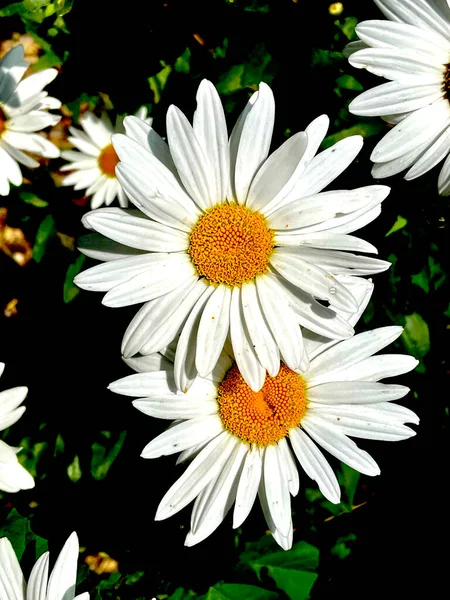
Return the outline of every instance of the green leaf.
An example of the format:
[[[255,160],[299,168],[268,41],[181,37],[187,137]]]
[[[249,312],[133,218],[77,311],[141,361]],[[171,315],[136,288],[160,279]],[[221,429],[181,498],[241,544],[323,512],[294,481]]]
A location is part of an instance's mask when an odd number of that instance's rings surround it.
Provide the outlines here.
[[[229,95],[243,88],[243,84],[242,82],[245,71],[245,64],[233,65],[225,74],[220,75],[217,85],[217,89],[220,95]]]
[[[416,358],[421,359],[427,354],[430,348],[430,338],[428,325],[422,317],[417,313],[413,313],[405,316],[405,321],[404,330],[402,335],[402,339],[408,351],[416,357]]]
[[[350,511],[354,502],[354,497],[356,490],[360,477],[360,473],[344,463],[341,463],[340,471],[338,473],[338,480],[340,485],[344,490],[348,505],[349,505]]]
[[[82,473],[81,469],[78,455],[75,455],[73,462],[67,467],[67,473],[72,482],[76,483],[82,477]]]
[[[112,443],[110,441],[108,445],[109,438],[108,436],[109,432],[102,432],[105,439],[104,443],[100,444],[95,442],[92,445],[92,450],[91,473],[94,479],[99,480],[104,479],[108,473],[108,472],[114,461],[117,457],[122,447],[126,437],[126,429],[120,432],[119,436],[109,449],[106,447]]]
[[[56,229],[55,222],[52,215],[47,215],[44,219],[40,224],[36,236],[35,243],[33,247],[33,258],[37,263],[41,262],[41,261],[45,254],[47,245],[49,241],[56,233]]]
[[[82,93],[76,100],[67,103],[67,107],[72,114],[72,117],[75,122],[79,122],[79,117],[82,104],[86,104],[89,111],[94,111],[99,101],[99,96],[90,96],[86,93]]]
[[[275,600],[279,597],[277,593],[269,591],[259,587],[245,584],[219,583],[210,588],[205,596],[202,597],[202,600]]]
[[[278,588],[284,591],[291,600],[306,600],[310,595],[311,590],[318,576],[314,571],[317,569],[319,561],[319,550],[306,542],[300,541],[293,546],[289,551],[279,551],[256,558],[249,561],[249,565],[253,570],[261,581],[261,573],[263,569],[273,578]]]
[[[408,221],[408,220],[400,215],[398,215],[396,221],[389,231],[385,234],[385,237],[387,237],[393,233],[402,229],[407,225]]]
[[[325,138],[322,143],[321,148],[325,149],[331,146],[337,142],[347,137],[355,135],[360,135],[366,138],[376,135],[384,129],[384,125],[377,122],[362,122],[355,125],[350,128],[341,130],[342,131],[330,135]]]
[[[172,67],[169,65],[165,65],[162,61],[163,69],[153,76],[148,79],[149,85],[154,95],[154,101],[156,105],[160,102],[162,93],[166,85],[169,76],[172,71]]]
[[[0,527],[0,537],[7,537],[11,543],[18,559],[20,561],[27,545],[31,543],[35,545],[35,550],[34,555],[36,561],[47,549],[47,541],[34,533],[31,528],[29,519],[20,515],[14,507]]]
[[[258,87],[260,82],[264,81],[269,84],[272,82],[273,76],[273,63],[271,55],[268,52],[265,44],[261,43],[256,45],[252,52],[250,54],[245,66],[244,74],[242,80],[243,87],[249,87],[256,90]]]
[[[364,88],[353,76],[345,74],[336,79],[336,83],[339,88],[350,90],[358,91],[362,91]]]
[[[348,40],[353,40],[356,36],[355,29],[358,22],[358,18],[350,16],[345,18],[343,22],[339,21],[335,21],[335,25],[341,30]]]
[[[311,63],[313,67],[328,67],[344,61],[345,60],[344,53],[340,52],[333,51],[316,48],[312,50],[312,59]]]
[[[197,597],[197,594],[191,590],[186,590],[183,588],[177,588],[173,594],[169,597],[168,596],[167,600],[189,600]]]
[[[411,279],[412,283],[416,285],[422,289],[426,293],[428,293],[430,288],[429,283],[429,277],[428,270],[425,266],[420,273],[415,274],[411,275]]]
[[[189,48],[186,48],[182,55],[177,58],[174,65],[175,71],[182,73],[189,74],[190,72],[190,62],[191,52]]]
[[[81,270],[85,261],[85,255],[80,254],[75,262],[75,263],[70,264],[66,272],[63,290],[63,298],[65,303],[70,303],[80,292],[80,288],[73,283],[73,280],[75,277]]]
[[[331,549],[331,554],[335,555],[340,559],[344,559],[351,553],[352,549],[352,543],[356,542],[357,536],[351,532],[349,535],[338,538],[337,542]],[[351,544],[348,543],[351,542]]]
[[[20,191],[19,194],[20,197],[25,203],[30,204],[38,208],[44,207],[48,206],[48,202],[36,196],[34,193],[26,191]]]

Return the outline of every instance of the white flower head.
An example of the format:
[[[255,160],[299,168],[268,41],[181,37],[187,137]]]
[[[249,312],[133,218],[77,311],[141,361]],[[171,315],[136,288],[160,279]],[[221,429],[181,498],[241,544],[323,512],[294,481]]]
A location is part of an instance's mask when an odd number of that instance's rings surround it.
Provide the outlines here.
[[[62,549],[49,576],[49,552],[43,553],[33,567],[27,584],[11,544],[7,538],[0,538],[0,599],[10,600],[89,600],[89,593],[84,593],[75,597],[75,592],[79,546],[77,536],[74,531],[69,537]]]
[[[375,178],[389,177],[408,169],[404,178],[410,180],[420,177],[446,158],[438,179],[438,190],[441,195],[450,195],[450,8],[447,2],[427,0],[373,0],[390,21],[378,20],[364,21],[355,28],[361,41],[348,44],[349,61],[354,67],[363,68],[390,81],[363,93],[353,100],[349,107],[350,112],[363,116],[380,116],[394,126],[374,148],[371,159],[375,164],[372,173]]]
[[[168,146],[153,129],[134,117],[124,119],[126,135],[113,135],[113,144],[121,162],[115,167],[120,183],[138,210],[103,209],[85,214],[83,224],[99,233],[80,240],[83,253],[105,262],[78,275],[74,281],[84,289],[107,292],[102,302],[111,308],[145,302],[129,326],[122,343],[124,357],[157,352],[178,337],[174,374],[177,387],[185,392],[198,374],[206,378],[212,371],[229,335],[237,364],[246,382],[256,391],[262,388],[266,373],[276,377],[281,360],[292,370],[309,368],[300,326],[334,339],[350,338],[354,330],[336,311],[355,312],[358,306],[350,289],[338,279],[337,274],[362,275],[384,271],[390,263],[350,252],[377,252],[371,244],[348,234],[375,219],[390,188],[374,185],[353,190],[320,192],[350,164],[363,145],[361,136],[348,137],[315,156],[328,128],[328,117],[321,116],[269,156],[275,112],[273,93],[264,82],[249,100],[228,139],[225,117],[218,93],[208,80],[199,85],[193,127],[177,107],[170,106],[167,116]]]
[[[85,190],[85,196],[91,196],[91,208],[95,209],[103,205],[109,206],[117,197],[121,207],[128,207],[128,199],[117,179],[115,169],[119,159],[111,142],[111,136],[115,133],[124,132],[122,116],[118,116],[114,126],[105,111],[99,118],[90,112],[85,112],[79,121],[83,131],[73,127],[69,128],[72,135],[67,138],[77,150],[66,150],[61,153],[62,157],[71,162],[61,167],[60,171],[72,171],[62,181],[63,186],[74,186],[74,190]],[[136,117],[151,125],[152,119],[147,116],[147,111],[145,107],[141,107],[136,113]]]
[[[59,150],[54,144],[36,132],[58,123],[61,117],[48,112],[49,109],[58,109],[62,102],[50,96],[42,89],[56,77],[57,69],[46,69],[23,78],[29,65],[24,59],[24,46],[18,45],[10,50],[0,61],[0,195],[9,195],[10,183],[19,186],[22,182],[22,175],[18,162],[29,168],[36,168],[40,164],[26,152],[30,152],[46,158],[59,158]]]
[[[18,462],[17,455],[21,448],[13,448],[0,439],[0,490],[12,493],[24,489],[30,489],[34,487],[34,480],[28,471]],[[9,427],[19,420],[26,408],[21,405],[29,390],[25,387],[17,387],[0,392],[0,431]],[[0,363],[0,377],[5,367],[4,363]]]
[[[174,421],[171,427],[148,444],[141,454],[146,459],[182,452],[177,462],[193,459],[185,472],[162,498],[155,519],[161,520],[172,516],[195,499],[191,517],[191,528],[185,543],[189,546],[202,541],[218,527],[234,504],[233,527],[239,527],[249,514],[257,495],[270,530],[276,541],[285,549],[291,548],[293,535],[290,498],[298,493],[300,481],[296,459],[310,479],[315,480],[324,496],[332,503],[340,502],[340,488],[335,474],[319,447],[363,474],[379,475],[380,469],[371,456],[348,437],[393,441],[407,439],[416,433],[404,423],[418,423],[418,416],[408,409],[393,403],[407,394],[409,388],[395,384],[384,384],[379,380],[411,371],[419,362],[412,357],[399,354],[373,355],[400,336],[403,328],[392,326],[365,332],[343,341],[309,340],[313,356],[306,372],[295,372],[283,363],[276,377],[267,376],[261,390],[255,393],[245,382],[234,359],[224,350],[213,373],[207,378],[198,377],[187,393],[176,390],[173,364],[173,348],[169,347],[156,355],[135,357],[125,361],[139,373],[117,380],[108,387],[116,393],[139,398],[132,403],[144,414]],[[359,287],[357,291],[361,309],[366,305],[372,289]]]

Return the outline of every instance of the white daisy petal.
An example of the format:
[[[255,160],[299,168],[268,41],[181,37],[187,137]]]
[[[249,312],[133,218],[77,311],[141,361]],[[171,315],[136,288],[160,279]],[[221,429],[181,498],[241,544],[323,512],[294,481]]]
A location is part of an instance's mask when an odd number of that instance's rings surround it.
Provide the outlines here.
[[[334,372],[333,379],[340,381],[349,381],[353,380],[366,381],[378,381],[382,379],[406,373],[412,370],[418,365],[419,361],[412,356],[400,355],[391,355],[385,354],[380,356],[373,356],[360,361],[346,368]]]
[[[219,285],[214,291],[208,300],[205,306],[199,323],[195,361],[197,370],[200,376],[205,377],[212,371],[222,351],[229,329],[231,294],[231,289],[225,285]]]
[[[91,258],[103,261],[115,260],[121,258],[142,254],[142,251],[117,243],[99,234],[94,233],[82,237],[78,239],[78,248],[82,253]]]
[[[176,106],[170,106],[167,115],[167,133],[170,151],[180,177],[187,191],[201,209],[212,208],[221,199],[216,196],[217,192],[212,172],[212,168],[209,157],[205,155],[190,124],[182,112]]]
[[[290,246],[299,247],[303,246],[327,249],[365,252],[378,254],[377,249],[370,243],[360,238],[342,233],[334,233],[328,232],[311,233],[304,235],[293,232],[294,233],[277,232],[276,237],[276,242],[278,246]]]
[[[278,530],[272,517],[268,500],[266,494],[264,475],[261,480],[258,492],[261,507],[268,526],[275,540],[284,550],[288,550],[292,547],[293,533],[292,520],[290,520],[288,534],[284,535]]]
[[[198,330],[202,312],[214,290],[213,286],[206,286],[202,294],[193,307],[183,327],[177,346],[174,365],[174,369],[175,381],[178,389],[185,392],[188,390],[196,376],[197,372],[195,365],[195,360]]]
[[[35,168],[39,167],[39,163],[34,159],[16,148],[10,144],[5,141],[4,136],[0,140],[0,147],[6,150],[11,157],[12,158],[19,163],[29,168]]]
[[[161,224],[150,221],[142,213],[118,208],[107,208],[93,211],[84,215],[83,220],[94,230],[117,242],[137,249],[158,252],[176,252],[188,249],[188,237],[185,233]]]
[[[228,458],[234,448],[234,441],[225,430],[212,440],[195,458],[183,474],[168,491],[159,504],[154,520],[162,520],[171,516],[189,504],[208,483],[219,474]]]
[[[263,461],[264,483],[267,502],[272,519],[277,529],[283,537],[288,536],[291,519],[291,512],[289,492],[287,481],[284,470],[284,466],[277,446],[270,445],[265,448],[263,456]]]
[[[439,175],[438,182],[438,186],[439,194],[447,197],[450,193],[450,154],[444,163]]]
[[[402,398],[409,392],[409,388],[399,385],[393,384],[389,385],[368,381],[335,381],[316,385],[310,385],[308,388],[308,399],[313,402],[326,405],[328,410],[330,404],[340,404],[344,403],[353,404],[369,404],[396,400]]]
[[[411,49],[396,49],[394,53],[390,48],[367,48],[353,54],[349,57],[349,61],[355,68],[364,68],[374,74],[390,80],[408,80],[412,76],[423,76],[423,83],[438,83],[441,75],[442,68],[437,65],[433,64],[432,56],[422,51],[418,51]]]
[[[151,372],[163,370],[173,370],[173,364],[160,353],[156,353],[149,355],[140,355],[128,358],[126,357],[122,357],[125,363],[135,371],[139,373]]]
[[[259,299],[263,313],[273,336],[277,342],[284,361],[292,370],[297,370],[300,366],[304,357],[303,341],[300,328],[296,317],[283,296],[280,292],[281,290],[274,279],[267,276],[260,276],[256,278],[256,285]]]
[[[60,154],[59,149],[51,142],[41,135],[32,133],[24,133],[5,130],[3,133],[3,138],[6,142],[20,150],[25,150],[46,158],[58,158]]]
[[[51,572],[49,579],[47,593],[47,600],[70,600],[74,597],[77,573],[77,563],[79,548],[78,539],[75,531],[69,537],[62,549]]]
[[[187,280],[196,278],[195,270],[185,254],[167,254],[159,253],[152,255],[145,255],[154,260],[147,262],[147,268],[139,272],[127,280],[123,280],[112,288],[103,298],[102,303],[107,306],[116,307],[145,302],[172,291]],[[110,262],[100,266],[110,265]],[[133,257],[134,262],[137,257]]]
[[[316,481],[322,494],[331,502],[335,504],[340,503],[340,488],[336,476],[325,458],[321,452],[308,436],[298,428],[294,428],[289,432],[290,441],[295,454],[303,469],[312,480]]]
[[[27,133],[39,131],[45,127],[52,126],[59,122],[60,116],[42,111],[31,111],[26,114],[15,117],[8,120],[8,129],[14,131]]]
[[[168,169],[178,178],[178,175],[167,144],[152,127],[140,119],[134,116],[127,116],[124,120],[124,126],[128,137],[137,142],[152,154]],[[124,156],[125,160],[128,157]]]
[[[80,119],[80,124],[88,136],[100,151],[111,143],[111,136],[114,131],[112,127],[107,127],[104,120],[96,118],[91,112],[86,112]]]
[[[153,395],[159,396],[168,396],[177,392],[174,380],[174,375],[173,371],[155,371],[147,374],[147,372],[134,374],[120,379],[109,384],[108,389],[126,396],[144,396],[149,397]]]
[[[432,4],[427,0],[402,0],[402,2],[398,2],[390,0],[373,0],[384,14],[393,21],[401,22],[416,26],[423,29],[439,33],[448,40],[450,37],[450,26],[448,22],[438,10],[436,4]]]
[[[295,497],[298,493],[300,485],[298,470],[291,452],[285,437],[278,441],[278,446],[279,458],[283,463],[288,485],[289,491]]]
[[[313,439],[332,455],[361,473],[371,476],[380,475],[380,470],[377,464],[369,454],[361,449],[335,426],[328,423],[316,415],[309,413],[302,421],[302,426]]]
[[[214,414],[190,419],[170,428],[151,441],[144,449],[140,455],[144,458],[156,458],[162,456],[167,456],[194,446],[205,440],[214,438],[220,434],[223,429],[222,423],[218,415]]]
[[[216,202],[223,202],[226,198],[228,184],[229,164],[228,139],[226,123],[224,112],[220,100],[219,96],[214,86],[208,80],[203,80],[198,88],[197,97],[197,109],[194,115],[193,124],[193,129],[205,155],[209,158],[214,168],[213,173],[215,184],[215,194]]]
[[[241,290],[241,296],[242,310],[244,317],[247,330],[260,363],[268,372],[272,377],[277,375],[280,366],[279,357],[279,349],[265,317],[263,313],[254,281],[250,281],[242,285]]]
[[[239,527],[245,520],[250,512],[256,498],[262,475],[262,462],[261,451],[257,446],[253,446],[249,450],[245,458],[241,475],[236,494],[235,506],[233,516],[233,528]]]
[[[263,385],[265,377],[265,370],[259,361],[253,345],[251,341],[250,335],[245,324],[245,317],[243,313],[241,298],[241,290],[238,288],[233,288],[230,309],[230,336],[235,360],[245,380],[252,390],[259,391]]]
[[[245,204],[249,188],[256,173],[268,155],[271,141],[274,122],[275,105],[272,90],[261,81],[256,97],[243,116],[242,120],[233,131],[230,139],[231,171],[232,190],[233,196],[239,204]]]
[[[40,557],[32,569],[27,587],[27,600],[47,600],[47,590],[49,570],[49,552],[44,552]]]
[[[1,597],[10,600],[24,600],[26,591],[26,583],[19,564],[10,541],[5,536],[0,539],[0,591]]]
[[[416,161],[415,163],[404,176],[406,180],[412,180],[426,173],[439,163],[448,154],[450,143],[450,127],[448,127],[426,150]]]

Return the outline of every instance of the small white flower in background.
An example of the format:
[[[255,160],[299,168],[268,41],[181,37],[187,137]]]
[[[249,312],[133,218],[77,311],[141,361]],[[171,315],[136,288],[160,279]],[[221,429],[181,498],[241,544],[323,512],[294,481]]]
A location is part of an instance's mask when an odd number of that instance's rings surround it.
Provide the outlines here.
[[[319,447],[363,474],[374,476],[380,473],[379,467],[370,455],[346,436],[376,440],[395,441],[407,439],[416,433],[404,423],[419,423],[417,414],[392,402],[405,396],[409,390],[401,385],[380,383],[381,379],[407,373],[419,363],[412,357],[400,354],[372,356],[399,337],[403,328],[392,326],[362,333],[343,341],[310,339],[309,347],[311,359],[309,369],[304,373],[295,372],[283,364],[275,378],[267,376],[260,392],[253,392],[243,379],[233,358],[224,351],[211,377],[196,379],[187,393],[177,391],[175,385],[172,346],[153,356],[142,356],[126,360],[138,373],[116,381],[109,386],[112,391],[139,399],[133,401],[134,406],[149,416],[174,420],[171,427],[148,444],[141,453],[144,458],[154,458],[181,452],[178,462],[193,459],[184,473],[168,491],[158,507],[155,520],[169,518],[195,499],[191,517],[191,528],[185,543],[190,546],[202,541],[218,527],[234,503],[233,527],[239,527],[247,517],[258,495],[269,528],[276,541],[285,549],[291,548],[293,535],[290,496],[298,494],[300,482],[296,459],[309,477],[316,481],[323,495],[332,503],[340,502],[340,488],[335,474]],[[355,290],[362,311],[370,297],[371,287],[358,286]]]
[[[372,186],[319,193],[349,166],[362,147],[362,137],[353,135],[315,156],[328,128],[328,116],[322,115],[269,156],[276,107],[271,89],[263,82],[250,99],[228,139],[225,117],[218,92],[206,79],[199,86],[193,128],[178,108],[170,106],[167,116],[168,144],[150,127],[132,116],[124,119],[126,135],[113,135],[113,144],[121,162],[116,166],[117,178],[139,211],[113,208],[90,212],[82,218],[85,225],[99,233],[80,239],[80,250],[89,256],[106,262],[79,274],[74,281],[83,289],[108,292],[102,302],[111,308],[145,302],[129,326],[123,339],[122,352],[126,357],[157,352],[179,336],[174,374],[177,387],[185,392],[198,374],[205,378],[212,371],[222,351],[226,338],[230,336],[235,359],[246,382],[255,392],[262,387],[267,372],[276,377],[281,359],[290,369],[308,370],[308,360],[304,351],[300,325],[322,335],[336,339],[350,338],[354,330],[336,311],[356,312],[358,306],[350,290],[337,278],[337,274],[366,275],[386,270],[389,262],[354,254],[348,251],[376,253],[374,246],[349,234],[377,218],[390,188],[383,186]]]
[[[29,168],[36,168],[40,164],[26,152],[30,152],[46,158],[56,158],[60,155],[59,150],[54,144],[36,132],[58,123],[61,117],[48,112],[49,109],[58,109],[62,102],[50,96],[42,89],[56,77],[57,73],[56,69],[46,69],[22,78],[29,65],[24,60],[24,47],[20,45],[11,49],[0,61],[0,195],[9,195],[10,183],[19,186],[22,182],[22,175],[18,162]]]
[[[438,181],[438,190],[441,195],[450,195],[450,9],[447,2],[428,0],[373,0],[390,21],[374,20],[361,22],[355,29],[361,41],[348,44],[349,61],[354,67],[363,68],[390,81],[365,92],[358,96],[349,106],[350,112],[363,116],[381,116],[389,123],[395,125],[374,148],[371,159],[375,163],[372,173],[375,178],[389,177],[408,169],[404,178],[411,181],[427,172],[447,157],[441,169]]]
[[[18,462],[17,453],[21,450],[10,446],[0,439],[0,490],[7,492],[17,492],[23,489],[30,489],[34,487],[34,479],[22,465]],[[9,427],[19,420],[26,409],[24,406],[20,406],[29,391],[26,387],[17,387],[0,392],[0,431]],[[0,377],[5,367],[4,363],[0,363]]]
[[[7,538],[0,538],[0,599],[8,600],[89,600],[89,593],[84,593],[75,597],[75,592],[79,546],[77,535],[74,531],[69,537],[62,549],[49,576],[49,552],[45,552],[34,565],[27,584],[11,544]]]
[[[80,124],[84,131],[71,126],[69,140],[77,149],[62,151],[61,156],[70,162],[62,167],[60,171],[73,171],[61,181],[63,186],[74,186],[74,190],[85,190],[85,196],[91,196],[91,208],[95,209],[104,204],[108,207],[117,198],[121,207],[128,207],[128,199],[116,177],[115,168],[119,160],[111,142],[111,136],[115,133],[123,132],[123,117],[118,116],[114,127],[106,113],[99,118],[90,112],[86,112],[80,119]],[[135,116],[150,125],[153,119],[147,117],[146,107],[142,107],[136,112]]]

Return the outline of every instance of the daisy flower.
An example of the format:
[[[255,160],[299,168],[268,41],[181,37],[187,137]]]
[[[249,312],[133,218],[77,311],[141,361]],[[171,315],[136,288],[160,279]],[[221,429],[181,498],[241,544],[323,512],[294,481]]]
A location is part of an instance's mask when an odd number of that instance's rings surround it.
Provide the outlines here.
[[[71,162],[61,167],[60,171],[73,171],[62,180],[63,186],[74,186],[74,190],[85,190],[85,196],[91,196],[91,208],[95,209],[104,204],[108,207],[117,198],[121,207],[128,207],[128,200],[116,177],[115,168],[119,160],[111,142],[111,135],[123,131],[123,117],[118,116],[114,127],[106,112],[101,114],[101,118],[97,118],[92,112],[85,112],[79,121],[83,131],[70,126],[71,135],[68,139],[76,149],[63,151],[61,157]],[[141,107],[136,114],[136,118],[142,119],[146,123],[151,124],[152,119],[147,117],[147,111],[145,107]]]
[[[428,0],[373,0],[390,21],[378,20],[364,21],[355,28],[361,41],[350,44],[347,48],[350,63],[355,67],[365,69],[390,81],[363,93],[354,99],[349,107],[350,112],[363,116],[380,116],[394,126],[374,148],[371,159],[375,164],[372,171],[373,177],[380,178],[388,177],[408,169],[404,178],[411,181],[427,172],[447,157],[441,169],[438,180],[439,194],[450,195],[450,9],[447,3]]]
[[[46,69],[23,78],[25,72],[29,65],[24,59],[24,47],[20,45],[11,49],[0,61],[0,195],[9,195],[10,183],[19,186],[22,182],[22,174],[18,163],[30,168],[36,168],[40,164],[26,152],[30,152],[46,158],[54,158],[59,157],[59,151],[57,147],[44,137],[36,133],[45,128],[58,123],[61,117],[48,112],[48,109],[58,109],[61,105],[60,101],[50,96],[42,89],[56,77],[57,73],[56,69]]]
[[[62,549],[49,576],[49,552],[45,552],[34,565],[27,584],[11,544],[7,538],[0,538],[0,598],[10,600],[89,600],[89,593],[84,593],[75,597],[75,592],[79,547],[77,535],[74,531],[69,537]]]
[[[266,371],[276,377],[282,360],[291,370],[308,368],[300,325],[328,337],[342,340],[354,334],[352,327],[336,311],[356,312],[358,306],[350,290],[335,277],[339,274],[364,275],[387,270],[388,262],[350,252],[377,252],[371,244],[349,234],[377,217],[390,188],[378,185],[349,190],[321,191],[352,163],[363,144],[361,136],[348,137],[315,156],[330,123],[324,114],[269,156],[275,109],[272,91],[264,82],[249,100],[228,139],[224,112],[216,88],[205,79],[199,86],[193,127],[179,109],[171,105],[167,115],[168,146],[150,126],[131,116],[124,120],[126,135],[113,135],[113,145],[121,161],[116,168],[117,177],[138,210],[103,209],[85,214],[83,224],[98,232],[81,240],[80,250],[89,256],[106,262],[78,274],[74,282],[84,289],[107,292],[102,303],[112,307],[144,303],[124,335],[122,351],[126,357],[157,352],[179,336],[174,371],[176,386],[186,391],[198,373],[204,378],[211,373],[229,335],[240,373],[255,392],[263,387]]]
[[[30,489],[34,487],[34,479],[18,461],[17,454],[21,448],[13,448],[0,439],[0,490],[7,492],[17,492],[23,489]],[[26,387],[17,387],[0,392],[0,431],[9,427],[19,420],[26,409],[24,406],[20,406],[29,391]],[[0,377],[3,372],[5,364],[0,362]]]
[[[390,326],[359,334],[349,339],[316,345],[308,370],[302,374],[291,369],[283,363],[275,377],[267,375],[261,390],[255,393],[245,382],[236,363],[228,353],[223,352],[212,374],[206,378],[197,377],[187,394],[176,390],[173,364],[174,354],[171,346],[156,355],[131,358],[126,362],[139,372],[112,383],[109,389],[124,395],[138,397],[132,404],[146,415],[174,420],[171,427],[148,444],[141,453],[144,458],[154,458],[181,452],[178,462],[193,459],[183,474],[164,496],[157,510],[155,520],[167,519],[195,499],[191,517],[191,528],[185,543],[190,546],[202,541],[218,527],[234,503],[233,528],[239,527],[247,517],[258,494],[267,524],[275,539],[285,550],[291,547],[293,533],[290,498],[299,492],[299,476],[296,459],[310,478],[316,481],[322,494],[332,503],[340,502],[340,488],[335,474],[319,447],[363,474],[374,476],[381,472],[371,456],[347,436],[395,442],[416,435],[405,423],[419,423],[416,413],[391,402],[405,396],[409,390],[401,385],[380,383],[381,379],[408,372],[419,363],[413,357],[396,354],[373,355],[399,337],[403,328]]]

